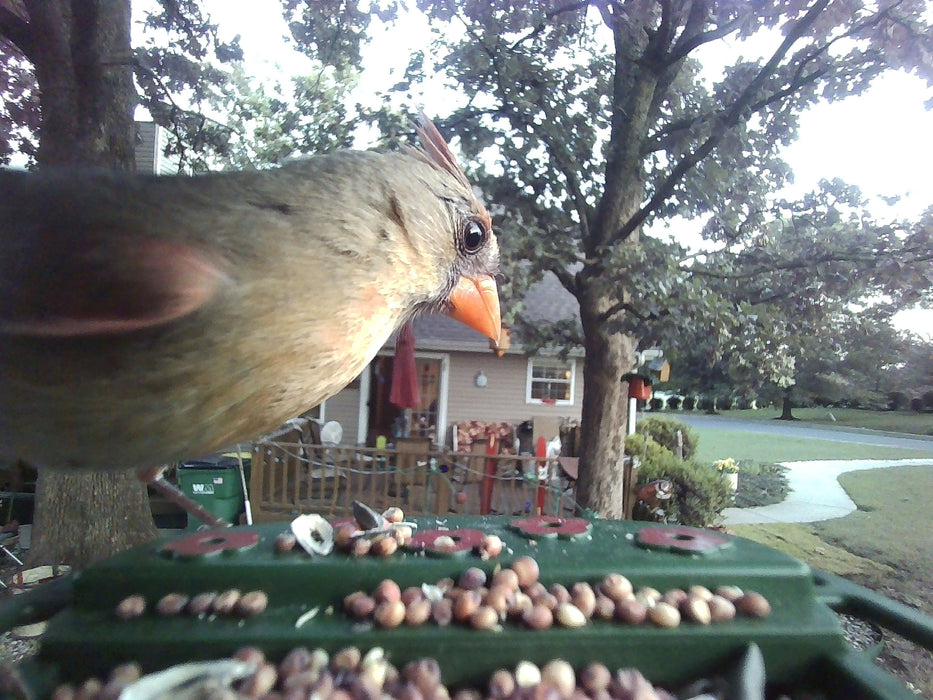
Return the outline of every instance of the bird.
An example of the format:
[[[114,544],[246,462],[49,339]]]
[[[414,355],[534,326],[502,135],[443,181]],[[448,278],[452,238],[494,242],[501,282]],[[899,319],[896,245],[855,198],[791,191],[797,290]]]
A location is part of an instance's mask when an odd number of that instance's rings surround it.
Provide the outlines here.
[[[497,282],[499,248],[491,219],[437,128],[424,115],[416,126],[420,144],[389,152],[343,150],[296,160],[268,170],[219,172],[193,176],[152,176],[75,168],[0,173],[0,454],[26,459],[41,469],[142,469],[205,455],[267,433],[334,394],[359,375],[397,328],[422,313],[445,313],[497,341],[501,326]]]

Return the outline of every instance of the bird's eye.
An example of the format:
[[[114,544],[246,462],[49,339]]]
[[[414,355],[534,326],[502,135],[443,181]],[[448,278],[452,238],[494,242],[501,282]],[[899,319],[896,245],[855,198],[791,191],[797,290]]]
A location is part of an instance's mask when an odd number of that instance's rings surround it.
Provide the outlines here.
[[[486,242],[488,236],[488,232],[485,226],[481,223],[472,219],[465,222],[463,229],[463,248],[466,253],[472,254],[478,252]]]

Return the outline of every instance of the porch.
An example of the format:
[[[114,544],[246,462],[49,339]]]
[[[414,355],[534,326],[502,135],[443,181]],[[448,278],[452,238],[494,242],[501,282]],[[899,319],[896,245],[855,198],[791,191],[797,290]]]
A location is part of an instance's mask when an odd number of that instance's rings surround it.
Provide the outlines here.
[[[400,506],[407,515],[490,514],[533,514],[568,515],[574,512],[576,476],[569,461],[550,460],[499,453],[494,441],[474,443],[469,453],[433,447],[428,439],[400,439],[392,448],[381,449],[342,445],[310,444],[300,439],[283,440],[277,435],[253,444],[250,486],[250,498],[254,522],[264,522],[288,519],[300,513],[317,513],[330,518],[350,516],[353,500],[360,500],[380,512],[391,506]]]

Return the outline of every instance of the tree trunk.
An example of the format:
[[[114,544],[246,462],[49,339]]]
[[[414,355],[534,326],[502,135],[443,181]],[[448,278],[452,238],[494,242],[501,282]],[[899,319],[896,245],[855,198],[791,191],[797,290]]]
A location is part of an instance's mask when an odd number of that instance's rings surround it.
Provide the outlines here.
[[[782,401],[782,412],[778,419],[779,420],[793,421],[798,419],[792,415],[792,387],[788,387],[784,389]]]
[[[81,164],[134,170],[134,134],[133,113],[137,100],[132,74],[129,0],[88,0],[77,3],[66,0],[27,0],[29,40],[21,47],[35,67],[41,98],[40,107],[42,122],[38,160],[41,167],[63,164]],[[156,535],[145,486],[132,473],[68,473],[45,469],[41,470],[37,489],[33,543],[28,563],[67,563],[80,568],[131,546],[152,540]]]
[[[584,390],[582,407],[579,473],[577,496],[580,505],[596,512],[601,518],[622,519],[624,514],[623,458],[628,402],[628,388],[620,377],[634,366],[634,341],[620,333],[609,332],[600,312],[614,301],[606,295],[593,298],[581,297],[581,318],[585,335]]]
[[[157,534],[152,520],[146,486],[130,471],[118,471],[101,473],[65,472],[41,469],[38,480],[34,533],[28,563],[68,563],[80,568],[133,546],[153,540]]]

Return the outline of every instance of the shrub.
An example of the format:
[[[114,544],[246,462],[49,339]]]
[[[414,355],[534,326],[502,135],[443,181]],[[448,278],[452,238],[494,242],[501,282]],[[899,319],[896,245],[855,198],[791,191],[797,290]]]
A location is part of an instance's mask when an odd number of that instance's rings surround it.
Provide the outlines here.
[[[683,401],[683,409],[690,411],[695,410],[697,401],[695,397],[691,396],[686,396]]]
[[[712,466],[700,464],[692,460],[680,460],[670,451],[652,439],[635,433],[626,439],[626,452],[640,460],[638,483],[647,483],[656,479],[669,479],[673,484],[674,495],[667,509],[668,521],[693,526],[701,527],[718,522],[723,509],[732,504],[731,489]]]
[[[681,397],[677,396],[672,396],[667,399],[667,407],[671,410],[679,410],[682,402]]]
[[[923,401],[919,398],[916,397],[911,399],[910,406],[911,410],[917,413],[921,413],[923,410]]]
[[[933,391],[927,391],[922,395],[923,405],[924,409],[928,411],[933,411]]]
[[[659,398],[652,398],[649,403],[651,411],[660,411],[663,407],[663,400]]]
[[[683,442],[683,459],[692,459],[696,453],[699,438],[696,432],[689,426],[684,423],[673,418],[661,417],[652,417],[640,421],[636,427],[637,432],[643,434],[647,432],[651,438],[676,456],[677,452],[677,432],[681,431]]]
[[[888,393],[888,409],[892,411],[898,411],[907,407],[909,403],[908,395],[901,391],[893,391]]]

